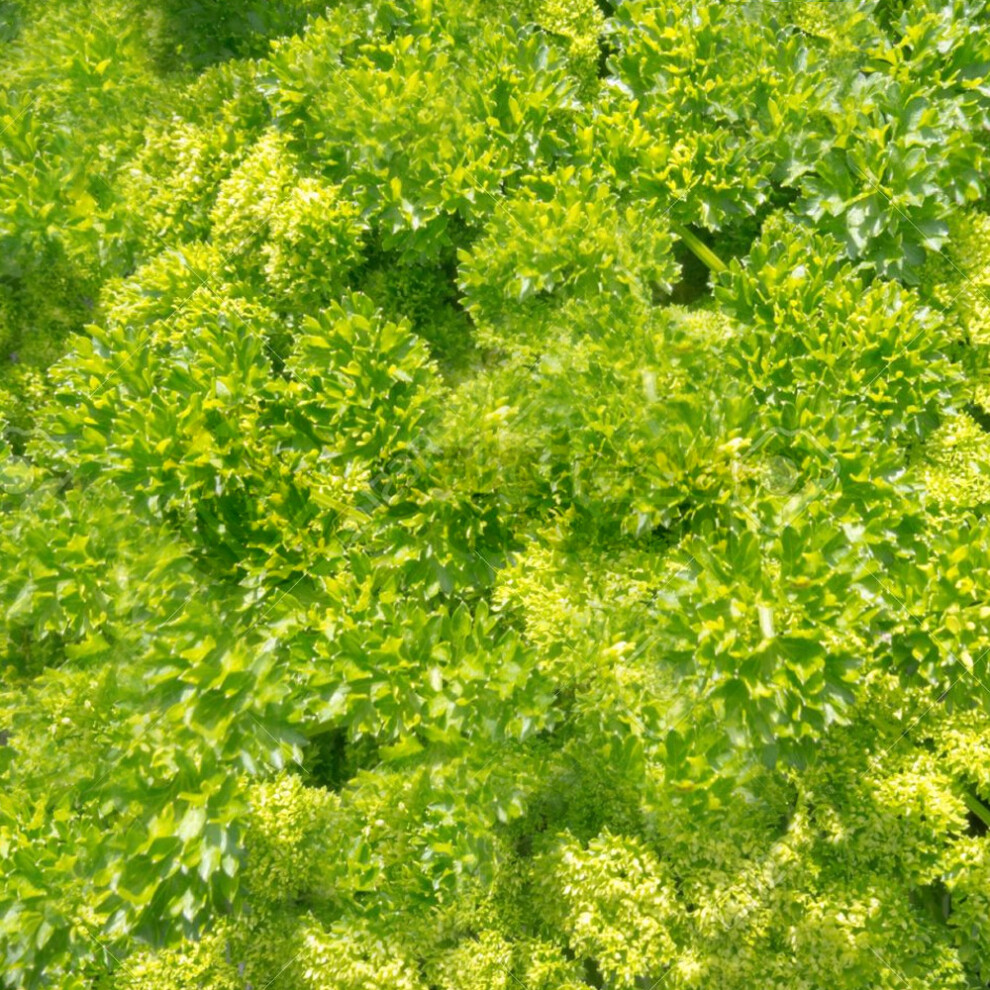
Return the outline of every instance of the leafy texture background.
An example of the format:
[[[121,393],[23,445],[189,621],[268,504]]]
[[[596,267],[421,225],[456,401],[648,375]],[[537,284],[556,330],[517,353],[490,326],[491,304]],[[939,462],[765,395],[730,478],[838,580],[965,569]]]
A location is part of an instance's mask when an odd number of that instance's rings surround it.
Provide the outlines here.
[[[990,10],[984,1],[384,0],[225,2],[218,0],[3,0],[0,18],[0,977],[10,990],[278,990],[549,990],[967,988],[990,985],[990,372]]]

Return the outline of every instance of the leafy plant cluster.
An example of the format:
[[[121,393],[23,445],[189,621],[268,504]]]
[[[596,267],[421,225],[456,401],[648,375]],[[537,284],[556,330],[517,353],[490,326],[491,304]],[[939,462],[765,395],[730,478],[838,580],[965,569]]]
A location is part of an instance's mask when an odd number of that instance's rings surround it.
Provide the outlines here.
[[[829,987],[967,988],[990,985],[990,637],[990,368],[990,9],[983,0],[700,1],[692,0],[366,0],[7,2],[0,5],[0,425],[0,979],[13,990],[231,990],[272,985],[327,990]]]

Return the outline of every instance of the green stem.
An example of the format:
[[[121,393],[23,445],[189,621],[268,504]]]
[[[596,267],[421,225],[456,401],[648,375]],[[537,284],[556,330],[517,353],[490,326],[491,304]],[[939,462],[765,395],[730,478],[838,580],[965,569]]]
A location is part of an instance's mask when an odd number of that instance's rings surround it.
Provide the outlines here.
[[[963,798],[964,802],[969,810],[986,825],[990,828],[990,810],[980,801],[968,793],[964,793]]]
[[[686,227],[675,221],[670,221],[670,228],[685,244],[699,260],[714,272],[719,273],[727,270],[727,265],[702,241]]]

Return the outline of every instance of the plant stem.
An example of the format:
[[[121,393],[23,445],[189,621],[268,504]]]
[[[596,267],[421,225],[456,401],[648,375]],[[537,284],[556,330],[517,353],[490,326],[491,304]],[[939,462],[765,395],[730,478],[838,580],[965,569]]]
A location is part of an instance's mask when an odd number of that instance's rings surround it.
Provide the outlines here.
[[[973,796],[968,793],[964,793],[963,798],[964,802],[969,810],[987,826],[990,827],[990,810],[983,803]]]
[[[727,270],[727,265],[702,241],[686,227],[675,221],[670,221],[670,228],[685,244],[700,261],[713,271],[719,273]]]

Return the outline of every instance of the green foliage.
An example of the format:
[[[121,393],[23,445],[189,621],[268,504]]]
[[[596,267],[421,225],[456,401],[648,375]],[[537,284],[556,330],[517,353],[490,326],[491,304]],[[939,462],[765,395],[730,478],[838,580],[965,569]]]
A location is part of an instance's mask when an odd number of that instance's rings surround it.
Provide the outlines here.
[[[859,4],[427,0],[49,4],[28,0],[0,7],[0,484],[0,979],[10,990],[295,987],[317,990],[752,988],[970,988],[989,979],[990,525],[987,520],[990,408],[990,220],[985,210],[990,124],[990,25],[984,0],[869,0]]]
[[[597,184],[591,169],[579,172],[568,166],[549,176],[530,176],[524,186],[524,195],[504,202],[482,235],[461,257],[460,284],[466,307],[486,344],[512,336],[512,323],[524,325],[533,318],[533,311],[542,301],[565,301],[568,297],[629,296],[641,303],[651,298],[653,287],[669,290],[679,271],[670,256],[672,241],[662,219],[639,215],[632,207],[621,208],[607,186]]]
[[[314,876],[319,876],[321,862],[334,850],[334,803],[332,795],[318,788],[305,786],[298,775],[287,775],[252,786],[250,793],[251,813],[245,837],[245,844],[250,853],[245,879],[259,901],[264,897],[279,906],[304,898]]]
[[[256,57],[264,54],[271,38],[295,33],[302,28],[308,15],[321,12],[324,5],[313,0],[283,0],[231,3],[226,0],[158,0],[143,10],[150,35],[150,47],[160,65],[166,69],[189,68],[200,69],[227,59]]]
[[[984,430],[968,415],[963,413],[942,425],[929,439],[928,445],[931,464],[926,481],[932,497],[940,501],[967,506],[978,506],[990,499],[990,487],[987,483],[987,475],[990,470],[988,440]]]
[[[541,911],[549,926],[564,933],[569,945],[579,956],[594,958],[604,978],[613,985],[634,985],[638,980],[655,981],[679,955],[670,930],[676,923],[676,897],[671,879],[649,851],[633,841],[612,838],[607,832],[587,845],[564,841],[557,848],[553,862],[535,868],[544,878],[540,896],[546,899]]]
[[[148,124],[142,144],[121,177],[121,188],[126,204],[130,236],[140,244],[143,255],[155,256],[164,245],[175,246],[208,236],[210,229],[210,214],[221,183],[243,159],[268,122],[268,109],[256,90],[256,69],[253,63],[232,62],[207,70],[183,93],[170,118]]]
[[[531,22],[549,35],[552,40],[560,45],[571,65],[573,73],[581,83],[582,91],[587,94],[596,84],[601,53],[602,35],[605,23],[601,10],[594,0],[514,0],[505,7],[505,14],[514,15],[524,22]]]
[[[777,183],[800,194],[795,213],[842,240],[849,257],[884,275],[914,280],[928,250],[937,250],[947,241],[946,221],[953,206],[983,197],[984,132],[987,125],[987,29],[984,4],[922,2],[909,6],[893,39],[870,16],[871,3],[833,15],[826,4],[691,4],[672,1],[660,4],[629,2],[618,4],[612,26],[614,98],[606,126],[619,132],[606,142],[605,162],[638,195],[663,198],[673,217],[718,230],[758,211]],[[622,101],[634,101],[635,113],[621,113]]]
[[[215,296],[180,253],[153,262],[148,273],[122,288],[118,303],[109,305],[106,328],[98,330],[87,347],[54,373],[60,394],[87,393],[86,407],[69,404],[52,421],[52,430],[71,435],[85,425],[86,440],[73,451],[74,468],[87,474],[107,469],[106,452],[113,449],[111,476],[157,517],[170,521],[223,567],[241,566],[274,574],[291,574],[301,559],[316,568],[348,526],[363,518],[354,500],[374,471],[382,469],[410,443],[428,410],[432,390],[426,350],[405,325],[385,322],[362,295],[305,319],[289,355],[278,355],[267,335],[275,316],[268,308],[233,295],[217,310]],[[134,302],[141,306],[141,286],[161,284],[162,276],[179,278],[180,294],[192,287],[179,314],[138,325]],[[224,343],[233,335],[239,343],[233,351]],[[276,375],[273,361],[285,370]]]

